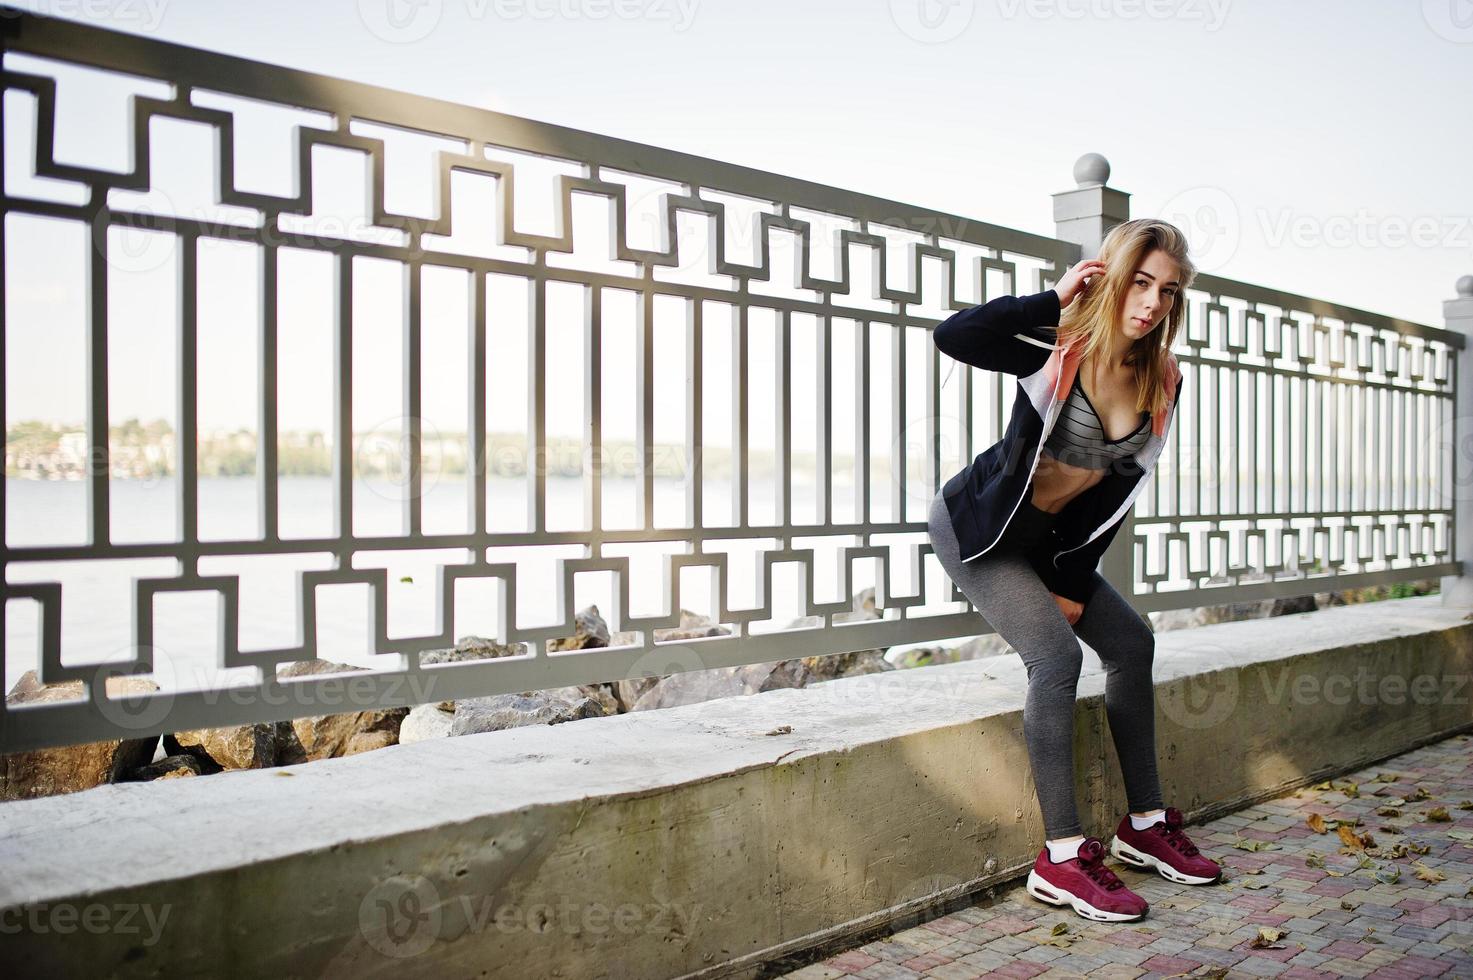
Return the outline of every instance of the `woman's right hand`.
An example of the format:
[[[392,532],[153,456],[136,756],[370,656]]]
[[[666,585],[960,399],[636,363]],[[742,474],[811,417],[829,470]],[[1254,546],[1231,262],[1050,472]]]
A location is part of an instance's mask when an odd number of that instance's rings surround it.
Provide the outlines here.
[[[1077,622],[1083,611],[1083,604],[1054,593],[1050,593],[1067,621],[1072,626]]]
[[[1068,307],[1075,297],[1096,283],[1106,270],[1105,262],[1097,259],[1085,259],[1075,264],[1059,281],[1054,288],[1059,296],[1061,310]],[[1087,277],[1092,278],[1089,283],[1084,282]]]

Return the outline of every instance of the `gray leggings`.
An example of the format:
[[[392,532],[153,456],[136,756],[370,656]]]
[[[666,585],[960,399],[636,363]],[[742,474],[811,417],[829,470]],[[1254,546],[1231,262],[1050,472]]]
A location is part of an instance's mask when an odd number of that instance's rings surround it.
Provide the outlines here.
[[[1097,572],[1096,589],[1072,628],[1037,572],[1038,563],[1051,561],[1049,530],[1055,516],[1032,505],[1031,486],[999,542],[981,557],[961,563],[958,544],[943,497],[937,493],[929,509],[928,528],[931,544],[945,572],[990,625],[1025,660],[1028,682],[1023,729],[1048,840],[1083,834],[1075,803],[1073,752],[1074,714],[1082,657],[1081,638],[1098,654],[1106,670],[1104,704],[1132,813],[1163,807],[1156,762],[1153,681],[1154,634],[1147,621]]]

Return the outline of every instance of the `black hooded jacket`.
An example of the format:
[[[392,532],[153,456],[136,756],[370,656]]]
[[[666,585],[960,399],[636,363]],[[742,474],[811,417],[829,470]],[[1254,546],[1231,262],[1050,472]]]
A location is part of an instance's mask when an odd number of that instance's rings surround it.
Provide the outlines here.
[[[1041,450],[1055,424],[1079,367],[1079,352],[1055,341],[1061,312],[1059,294],[1052,288],[1025,297],[1001,296],[985,304],[960,311],[934,327],[933,341],[942,352],[967,365],[1017,376],[1018,391],[1004,436],[943,484],[942,492],[965,562],[982,556],[996,544],[1028,493]],[[1170,429],[1183,381],[1174,356],[1168,354],[1169,399],[1166,407],[1152,415],[1150,436],[1139,452],[1114,462],[1099,482],[1076,496],[1057,514],[1049,561],[1035,563],[1051,592],[1084,604],[1098,585],[1096,568],[1137,495],[1144,489]]]

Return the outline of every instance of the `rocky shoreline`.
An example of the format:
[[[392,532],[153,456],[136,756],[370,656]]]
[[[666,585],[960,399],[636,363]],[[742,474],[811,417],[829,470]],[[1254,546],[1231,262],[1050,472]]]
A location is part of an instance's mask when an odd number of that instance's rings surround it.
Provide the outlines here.
[[[991,632],[955,647],[937,645],[910,649],[891,658],[880,649],[737,666],[689,670],[673,674],[425,704],[409,708],[374,709],[239,726],[174,732],[142,738],[105,741],[0,756],[0,801],[70,793],[107,783],[206,776],[228,771],[280,767],[371,751],[391,745],[663,708],[898,669],[993,656],[1011,650],[1001,638]],[[1431,581],[1156,613],[1148,616],[1155,631],[1311,611],[1320,607],[1436,592],[1439,582]],[[546,642],[548,653],[624,645],[634,642],[634,633],[611,634],[596,605],[578,612],[574,636]],[[425,652],[421,663],[433,665],[522,655],[521,644],[502,644],[477,636],[465,636],[452,648]],[[6,697],[6,705],[78,699],[83,695],[80,681],[43,686],[29,670]],[[654,631],[657,642],[727,635],[730,630],[684,609],[679,627]],[[318,659],[281,665],[277,677],[285,679],[365,669]],[[872,587],[854,596],[853,612],[835,616],[836,623],[878,619]],[[117,677],[107,680],[110,696],[157,690],[147,678]],[[802,618],[785,628],[812,626],[815,620]]]

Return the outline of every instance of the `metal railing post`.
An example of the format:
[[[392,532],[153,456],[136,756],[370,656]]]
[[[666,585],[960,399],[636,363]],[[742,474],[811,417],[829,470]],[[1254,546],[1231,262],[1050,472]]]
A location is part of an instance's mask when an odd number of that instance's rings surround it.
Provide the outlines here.
[[[1082,258],[1096,258],[1105,235],[1113,228],[1129,219],[1129,194],[1107,186],[1110,170],[1108,159],[1097,153],[1087,153],[1076,161],[1073,174],[1077,184],[1075,189],[1053,194],[1056,237],[1080,245]],[[1134,510],[1126,514],[1125,521],[1103,556],[1099,567],[1101,573],[1128,600],[1133,594],[1133,535]]]
[[[1473,445],[1468,430],[1473,421],[1473,357],[1452,351],[1455,392],[1454,415],[1450,431],[1432,447],[1434,451],[1451,451],[1447,464],[1452,467],[1450,482],[1453,509],[1452,538],[1453,559],[1462,564],[1463,574],[1441,577],[1440,584],[1443,605],[1464,607],[1473,605],[1473,575],[1469,575],[1473,549]],[[1457,281],[1455,298],[1443,302],[1446,329],[1473,336],[1473,275],[1465,275]],[[1449,438],[1452,446],[1444,445]]]

